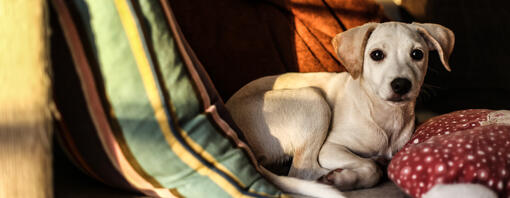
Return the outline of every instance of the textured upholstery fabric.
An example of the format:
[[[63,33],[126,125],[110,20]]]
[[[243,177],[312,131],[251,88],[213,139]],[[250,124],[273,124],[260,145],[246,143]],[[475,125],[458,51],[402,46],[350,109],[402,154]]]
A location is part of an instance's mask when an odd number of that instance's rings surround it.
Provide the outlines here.
[[[288,72],[316,72],[321,71],[340,72],[345,71],[337,59],[331,44],[331,40],[333,36],[347,29],[358,26],[370,21],[380,22],[385,20],[381,6],[372,0],[217,0],[213,1],[193,0],[170,0],[174,9],[176,17],[185,35],[224,99],[228,99],[233,93],[247,83],[260,77]]]
[[[47,2],[43,0],[32,0],[30,1],[0,1],[0,22],[1,26],[0,33],[0,58],[0,198],[18,197],[49,198],[53,197],[52,180],[53,171],[51,169],[52,165],[51,140],[53,129],[51,111],[51,70],[47,47],[49,35],[47,15]]]

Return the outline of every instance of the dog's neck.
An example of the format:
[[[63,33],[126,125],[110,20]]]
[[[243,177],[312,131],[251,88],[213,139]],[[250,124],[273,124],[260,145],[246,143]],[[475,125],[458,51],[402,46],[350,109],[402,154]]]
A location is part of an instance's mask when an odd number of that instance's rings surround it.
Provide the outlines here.
[[[379,97],[364,84],[362,78],[353,79],[351,81],[346,89],[357,89],[361,91],[348,92],[351,93],[358,93],[351,97],[354,107],[362,111],[359,111],[365,119],[370,120],[381,129],[377,131],[383,131],[384,135],[387,139],[387,147],[380,154],[390,159],[396,151],[398,151],[408,140],[411,136],[414,130],[414,125],[415,115],[414,111],[415,105],[415,99],[405,104],[399,105],[394,105],[387,101],[383,100]]]
[[[364,112],[366,117],[371,120],[373,120],[375,124],[385,131],[389,137],[394,136],[398,136],[401,131],[411,122],[414,122],[414,117],[415,99],[407,103],[398,105],[392,103],[384,100],[379,97],[363,82],[363,78],[361,77],[357,79],[353,79],[352,83],[355,88],[360,89],[358,99],[355,105],[363,106],[369,110]],[[361,98],[370,98],[368,99],[363,99]]]

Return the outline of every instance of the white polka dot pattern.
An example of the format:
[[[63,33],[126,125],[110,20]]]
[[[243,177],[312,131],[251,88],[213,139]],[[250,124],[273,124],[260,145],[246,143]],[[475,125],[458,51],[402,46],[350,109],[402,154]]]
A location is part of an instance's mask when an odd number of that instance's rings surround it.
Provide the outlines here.
[[[488,115],[492,110],[469,110],[459,111],[436,117],[423,124],[418,128],[410,141],[392,160],[388,168],[388,174],[391,179],[413,197],[420,197],[438,183],[477,183],[485,185],[497,192],[501,198],[510,196],[510,125],[494,124],[483,126],[479,123],[486,121]]]

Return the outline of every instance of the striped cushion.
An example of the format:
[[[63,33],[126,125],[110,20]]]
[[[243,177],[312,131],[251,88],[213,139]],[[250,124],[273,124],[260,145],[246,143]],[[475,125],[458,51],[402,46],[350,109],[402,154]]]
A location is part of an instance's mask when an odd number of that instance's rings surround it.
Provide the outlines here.
[[[62,128],[58,134],[59,139],[75,164],[90,176],[107,184],[151,196],[174,197],[276,197],[285,196],[257,172],[257,165],[247,145],[240,141],[225,112],[222,102],[204,71],[180,33],[167,1],[144,0],[140,1],[122,0],[107,1],[99,0],[52,0],[73,61],[74,65],[54,64],[55,76],[55,100],[60,111]]]

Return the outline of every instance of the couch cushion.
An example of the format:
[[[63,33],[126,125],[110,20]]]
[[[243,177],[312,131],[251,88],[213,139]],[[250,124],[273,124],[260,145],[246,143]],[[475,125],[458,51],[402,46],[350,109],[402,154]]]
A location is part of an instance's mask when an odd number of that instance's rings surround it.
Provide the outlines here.
[[[72,161],[88,175],[108,185],[153,196],[166,197],[242,197],[278,197],[284,195],[257,172],[257,165],[250,150],[239,138],[224,109],[223,104],[199,62],[195,57],[180,32],[167,1],[133,1],[127,0],[105,1],[77,0],[52,0],[73,60],[71,64],[54,64],[55,74],[55,100],[61,113],[59,139]]]
[[[202,0],[169,0],[175,9],[176,18],[181,25],[184,34],[200,60],[204,63],[205,67],[222,96],[227,99],[243,86],[251,81],[264,76],[279,74],[286,72],[317,72],[321,71],[336,72],[345,71],[338,60],[331,44],[332,37],[341,32],[371,21],[380,22],[386,20],[381,6],[372,0],[226,0],[206,1]]]

